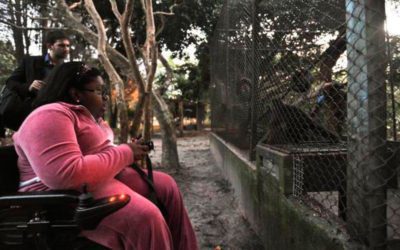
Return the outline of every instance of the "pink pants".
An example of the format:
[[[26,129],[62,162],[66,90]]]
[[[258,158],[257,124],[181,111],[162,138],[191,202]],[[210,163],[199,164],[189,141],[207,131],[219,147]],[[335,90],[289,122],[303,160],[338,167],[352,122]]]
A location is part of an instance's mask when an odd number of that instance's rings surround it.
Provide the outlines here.
[[[176,183],[173,178],[166,174],[161,172],[154,171],[154,182],[159,201],[163,203],[167,211],[168,215],[166,221],[163,217],[159,209],[151,202],[145,198],[149,195],[149,189],[147,185],[133,169],[126,168],[114,179],[105,185],[96,189],[93,193],[94,198],[99,198],[111,195],[122,193],[128,194],[132,199],[126,206],[103,219],[96,229],[91,231],[84,231],[83,235],[94,241],[112,249],[161,250],[165,249],[186,250],[194,250],[198,249],[195,235],[186,210],[184,207],[182,197]]]

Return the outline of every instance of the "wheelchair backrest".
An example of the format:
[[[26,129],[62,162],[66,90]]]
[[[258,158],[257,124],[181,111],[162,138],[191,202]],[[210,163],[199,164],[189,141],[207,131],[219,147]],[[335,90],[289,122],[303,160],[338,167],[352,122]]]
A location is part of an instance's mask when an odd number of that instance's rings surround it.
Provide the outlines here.
[[[18,156],[13,145],[8,146],[1,146],[0,149],[0,194],[7,194],[18,191],[19,179],[19,172],[18,168],[17,163]]]

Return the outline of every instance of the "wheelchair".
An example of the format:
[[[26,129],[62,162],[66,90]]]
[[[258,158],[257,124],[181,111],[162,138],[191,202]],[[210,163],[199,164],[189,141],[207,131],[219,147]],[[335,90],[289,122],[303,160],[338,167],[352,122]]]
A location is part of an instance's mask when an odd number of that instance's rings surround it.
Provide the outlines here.
[[[95,228],[103,218],[123,207],[129,202],[130,198],[128,195],[120,194],[95,200],[84,186],[82,193],[76,191],[66,190],[31,192],[17,192],[19,184],[19,173],[17,165],[17,161],[18,157],[13,146],[2,146],[0,149],[0,219],[0,249],[36,249],[41,250],[56,249],[64,250],[79,249],[108,249],[79,235],[82,230],[91,230]]]

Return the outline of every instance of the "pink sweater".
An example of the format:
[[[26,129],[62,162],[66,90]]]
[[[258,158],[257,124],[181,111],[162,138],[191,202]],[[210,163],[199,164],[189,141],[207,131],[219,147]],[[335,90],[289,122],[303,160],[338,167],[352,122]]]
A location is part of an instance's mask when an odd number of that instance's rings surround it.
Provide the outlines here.
[[[41,106],[29,115],[13,138],[17,153],[19,157],[18,164],[22,182],[37,177],[41,178],[39,182],[23,187],[19,191],[37,191],[53,189],[68,189],[81,190],[83,184],[88,184],[89,190],[94,190],[97,185],[113,178],[126,166],[133,162],[133,154],[131,148],[125,144],[118,146],[113,145],[113,134],[108,125],[102,120],[96,121],[85,107],[60,102]]]

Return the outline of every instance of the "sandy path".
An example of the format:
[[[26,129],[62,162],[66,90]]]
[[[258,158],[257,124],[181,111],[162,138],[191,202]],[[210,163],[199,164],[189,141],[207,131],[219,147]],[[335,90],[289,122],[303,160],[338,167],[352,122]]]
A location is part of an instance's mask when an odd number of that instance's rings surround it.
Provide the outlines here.
[[[217,167],[209,149],[209,142],[207,134],[204,133],[195,135],[188,135],[178,140],[178,147],[182,168],[179,174],[174,173],[169,170],[159,166],[161,149],[161,143],[160,139],[156,138],[154,140],[156,151],[152,153],[152,159],[156,169],[168,172],[175,178],[184,196],[185,203],[197,235],[200,247],[200,249],[216,249],[219,245],[222,250],[235,249],[253,250],[263,249],[260,241],[241,214],[232,189],[228,181],[225,180]]]

